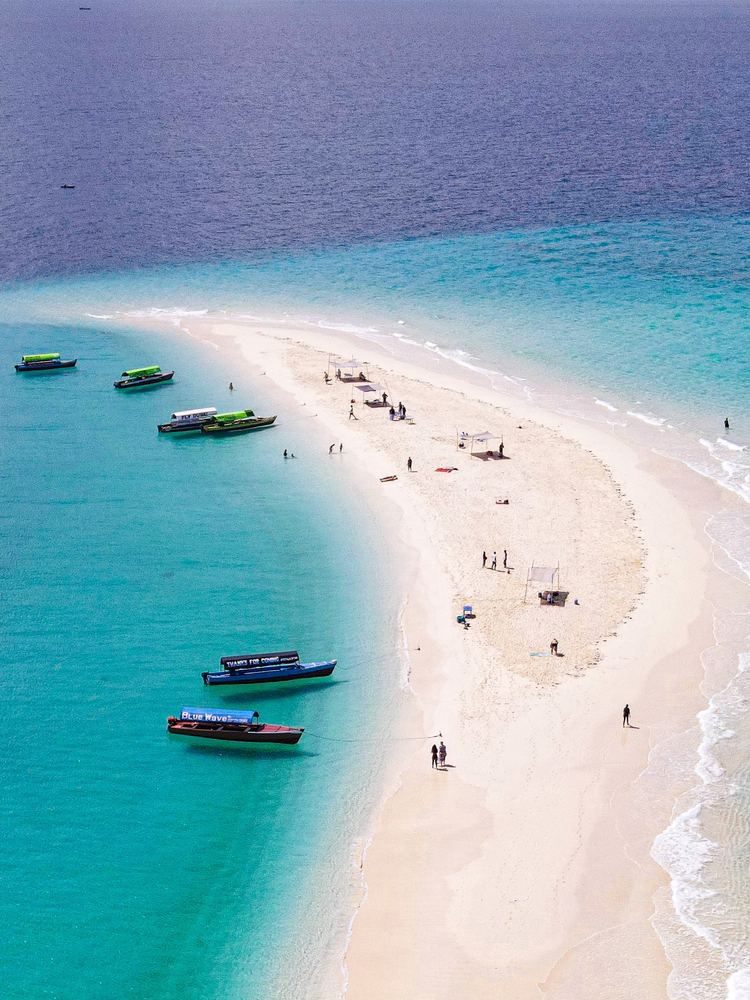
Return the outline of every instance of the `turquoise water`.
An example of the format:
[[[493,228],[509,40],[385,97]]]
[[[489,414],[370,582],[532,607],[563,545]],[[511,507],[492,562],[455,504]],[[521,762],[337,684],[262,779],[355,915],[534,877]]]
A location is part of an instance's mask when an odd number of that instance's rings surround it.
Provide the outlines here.
[[[375,338],[408,337],[450,353],[451,357],[527,379],[555,377],[580,388],[613,392],[619,398],[662,408],[667,403],[681,419],[730,414],[749,435],[750,368],[746,348],[750,326],[750,265],[747,218],[724,216],[517,230],[476,236],[458,236],[365,245],[301,255],[137,271],[122,279],[112,274],[36,286],[35,309],[52,316],[67,308],[75,315],[156,308],[215,309],[333,324]],[[21,310],[28,308],[28,286],[20,286]],[[13,286],[9,286],[2,303],[13,310]]]
[[[80,356],[78,371],[33,380],[7,373],[4,493],[10,639],[3,651],[13,688],[7,842],[28,846],[3,887],[12,919],[3,944],[16,996],[39,996],[54,966],[87,998],[124,981],[134,996],[315,996],[325,956],[343,937],[351,907],[351,851],[378,793],[380,773],[365,743],[356,753],[306,737],[296,750],[256,753],[179,746],[163,734],[165,714],[204,697],[197,674],[226,651],[300,644],[309,657],[336,655],[342,660],[334,684],[226,699],[260,709],[269,720],[370,738],[395,710],[397,588],[389,587],[388,561],[362,484],[350,485],[313,426],[270,396],[262,379],[229,398],[232,361],[183,336],[113,333],[109,318],[169,318],[186,327],[204,311],[339,330],[361,339],[361,358],[371,343],[454,374],[460,371],[644,441],[750,501],[750,371],[747,358],[750,300],[745,217],[699,217],[414,240],[6,286],[0,294],[8,365],[24,350],[57,349]],[[743,893],[750,792],[740,750],[749,739],[744,652],[750,641],[729,613],[720,629],[729,629],[727,687],[713,698],[681,760],[667,754],[668,767],[695,767],[699,788],[654,849],[672,879],[674,925],[659,927],[678,971],[669,986],[673,1000],[735,1000],[749,995],[750,957],[742,942],[748,912]],[[279,429],[240,441],[160,440],[153,427],[174,409],[210,404],[280,410]],[[750,516],[729,507],[708,519],[707,534],[750,579]],[[130,398],[113,393],[111,379],[127,366],[168,360],[180,374],[174,385]],[[711,942],[720,963],[708,986],[690,951],[690,934]],[[362,572],[355,557],[362,550],[374,556]],[[27,722],[47,705],[53,718]],[[283,464],[284,446],[303,457]],[[720,841],[708,839],[713,827],[728,831]],[[696,802],[706,827],[693,823]]]
[[[378,739],[394,713],[396,611],[383,580],[390,564],[365,490],[353,491],[345,478],[346,455],[329,460],[315,430],[258,379],[249,381],[210,349],[179,337],[100,333],[69,324],[52,327],[2,325],[2,556],[3,636],[0,665],[6,692],[0,750],[4,764],[0,840],[4,915],[0,951],[5,998],[132,996],[246,998],[314,994],[327,949],[348,920],[345,897],[353,839],[366,831],[381,772],[374,754],[304,736],[295,748],[229,748],[189,744],[165,733],[165,718],[185,704],[253,706],[267,722],[305,725],[312,734]],[[269,648],[299,648],[305,658],[339,657],[332,680],[222,695],[203,686],[199,671],[217,665],[221,654]],[[242,406],[279,414],[277,429],[229,440],[159,436],[155,426],[174,410],[202,405]],[[123,369],[148,362],[176,368],[175,383],[130,396],[115,392],[111,383]],[[15,375],[11,363],[42,344],[79,359],[76,370],[36,376]],[[376,556],[365,571],[354,556],[363,550]],[[300,457],[284,463],[284,446]]]

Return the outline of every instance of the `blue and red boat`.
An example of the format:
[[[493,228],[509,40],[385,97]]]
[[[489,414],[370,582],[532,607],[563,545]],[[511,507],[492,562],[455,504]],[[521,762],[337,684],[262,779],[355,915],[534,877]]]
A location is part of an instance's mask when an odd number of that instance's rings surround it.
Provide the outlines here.
[[[296,744],[304,731],[304,727],[291,727],[262,723],[256,710],[227,710],[204,708],[183,707],[178,717],[167,717],[167,731],[172,734],[193,737],[236,742]]]
[[[251,684],[287,681],[330,676],[337,665],[337,660],[302,663],[297,650],[221,657],[220,661],[222,670],[214,672],[201,672],[205,685],[230,685]]]

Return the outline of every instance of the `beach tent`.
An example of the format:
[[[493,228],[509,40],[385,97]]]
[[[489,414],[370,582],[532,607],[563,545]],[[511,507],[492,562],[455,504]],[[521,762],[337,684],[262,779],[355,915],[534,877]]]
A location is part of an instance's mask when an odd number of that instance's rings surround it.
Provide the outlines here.
[[[490,450],[488,446],[489,441],[498,439],[502,441],[502,435],[493,434],[488,431],[484,431],[474,434],[470,434],[464,430],[457,433],[457,449],[462,446],[465,448],[468,443],[470,447],[470,454],[474,455],[474,447],[476,443],[484,444],[486,451]]]
[[[526,588],[525,587],[524,603],[526,600],[529,586],[540,585],[546,590],[554,591],[560,589],[559,584],[559,564],[554,567],[536,565],[533,562],[527,573]]]
[[[355,386],[355,388],[364,393],[376,393],[380,395],[385,391],[384,387],[378,384],[370,383],[360,383]]]

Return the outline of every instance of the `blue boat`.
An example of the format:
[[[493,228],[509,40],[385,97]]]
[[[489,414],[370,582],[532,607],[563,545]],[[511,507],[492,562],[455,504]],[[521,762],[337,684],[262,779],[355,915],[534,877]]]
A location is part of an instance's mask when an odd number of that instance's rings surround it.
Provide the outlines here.
[[[231,685],[264,683],[330,676],[337,664],[337,660],[302,663],[297,651],[276,652],[222,657],[220,662],[223,669],[216,672],[201,672],[205,685]]]

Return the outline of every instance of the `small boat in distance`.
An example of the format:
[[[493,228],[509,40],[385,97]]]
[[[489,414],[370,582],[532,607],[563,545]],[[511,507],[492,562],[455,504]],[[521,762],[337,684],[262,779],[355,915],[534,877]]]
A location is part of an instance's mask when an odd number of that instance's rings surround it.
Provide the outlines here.
[[[69,360],[60,360],[60,353],[49,353],[45,354],[23,355],[21,363],[15,365],[16,372],[26,372],[43,371],[64,368],[73,368],[77,363],[77,359]]]
[[[66,183],[61,185],[61,189],[74,189],[75,185]],[[83,8],[78,8],[81,9]]]
[[[196,409],[184,411],[179,411],[172,414],[170,422],[157,425],[159,432],[164,433],[185,432],[199,430],[209,420],[216,416],[217,412],[216,407],[207,407],[209,408]]]
[[[258,711],[230,711],[188,707],[181,709],[179,718],[167,717],[167,730],[170,734],[237,742],[297,744],[305,728],[283,726],[261,723]]]
[[[174,371],[162,372],[159,366],[150,366],[123,372],[121,380],[115,381],[113,386],[119,389],[139,388],[145,386],[152,385],[171,380],[174,375]]]
[[[261,417],[255,416],[253,411],[248,409],[229,413],[217,414],[211,421],[205,422],[200,431],[205,434],[226,434],[238,432],[251,431],[271,426],[275,421],[276,415],[269,417]]]
[[[226,685],[251,684],[298,680],[306,678],[326,677],[331,675],[337,664],[337,660],[302,663],[296,650],[286,652],[254,654],[221,657],[220,663],[223,669],[215,672],[206,671],[201,674],[205,685]]]

